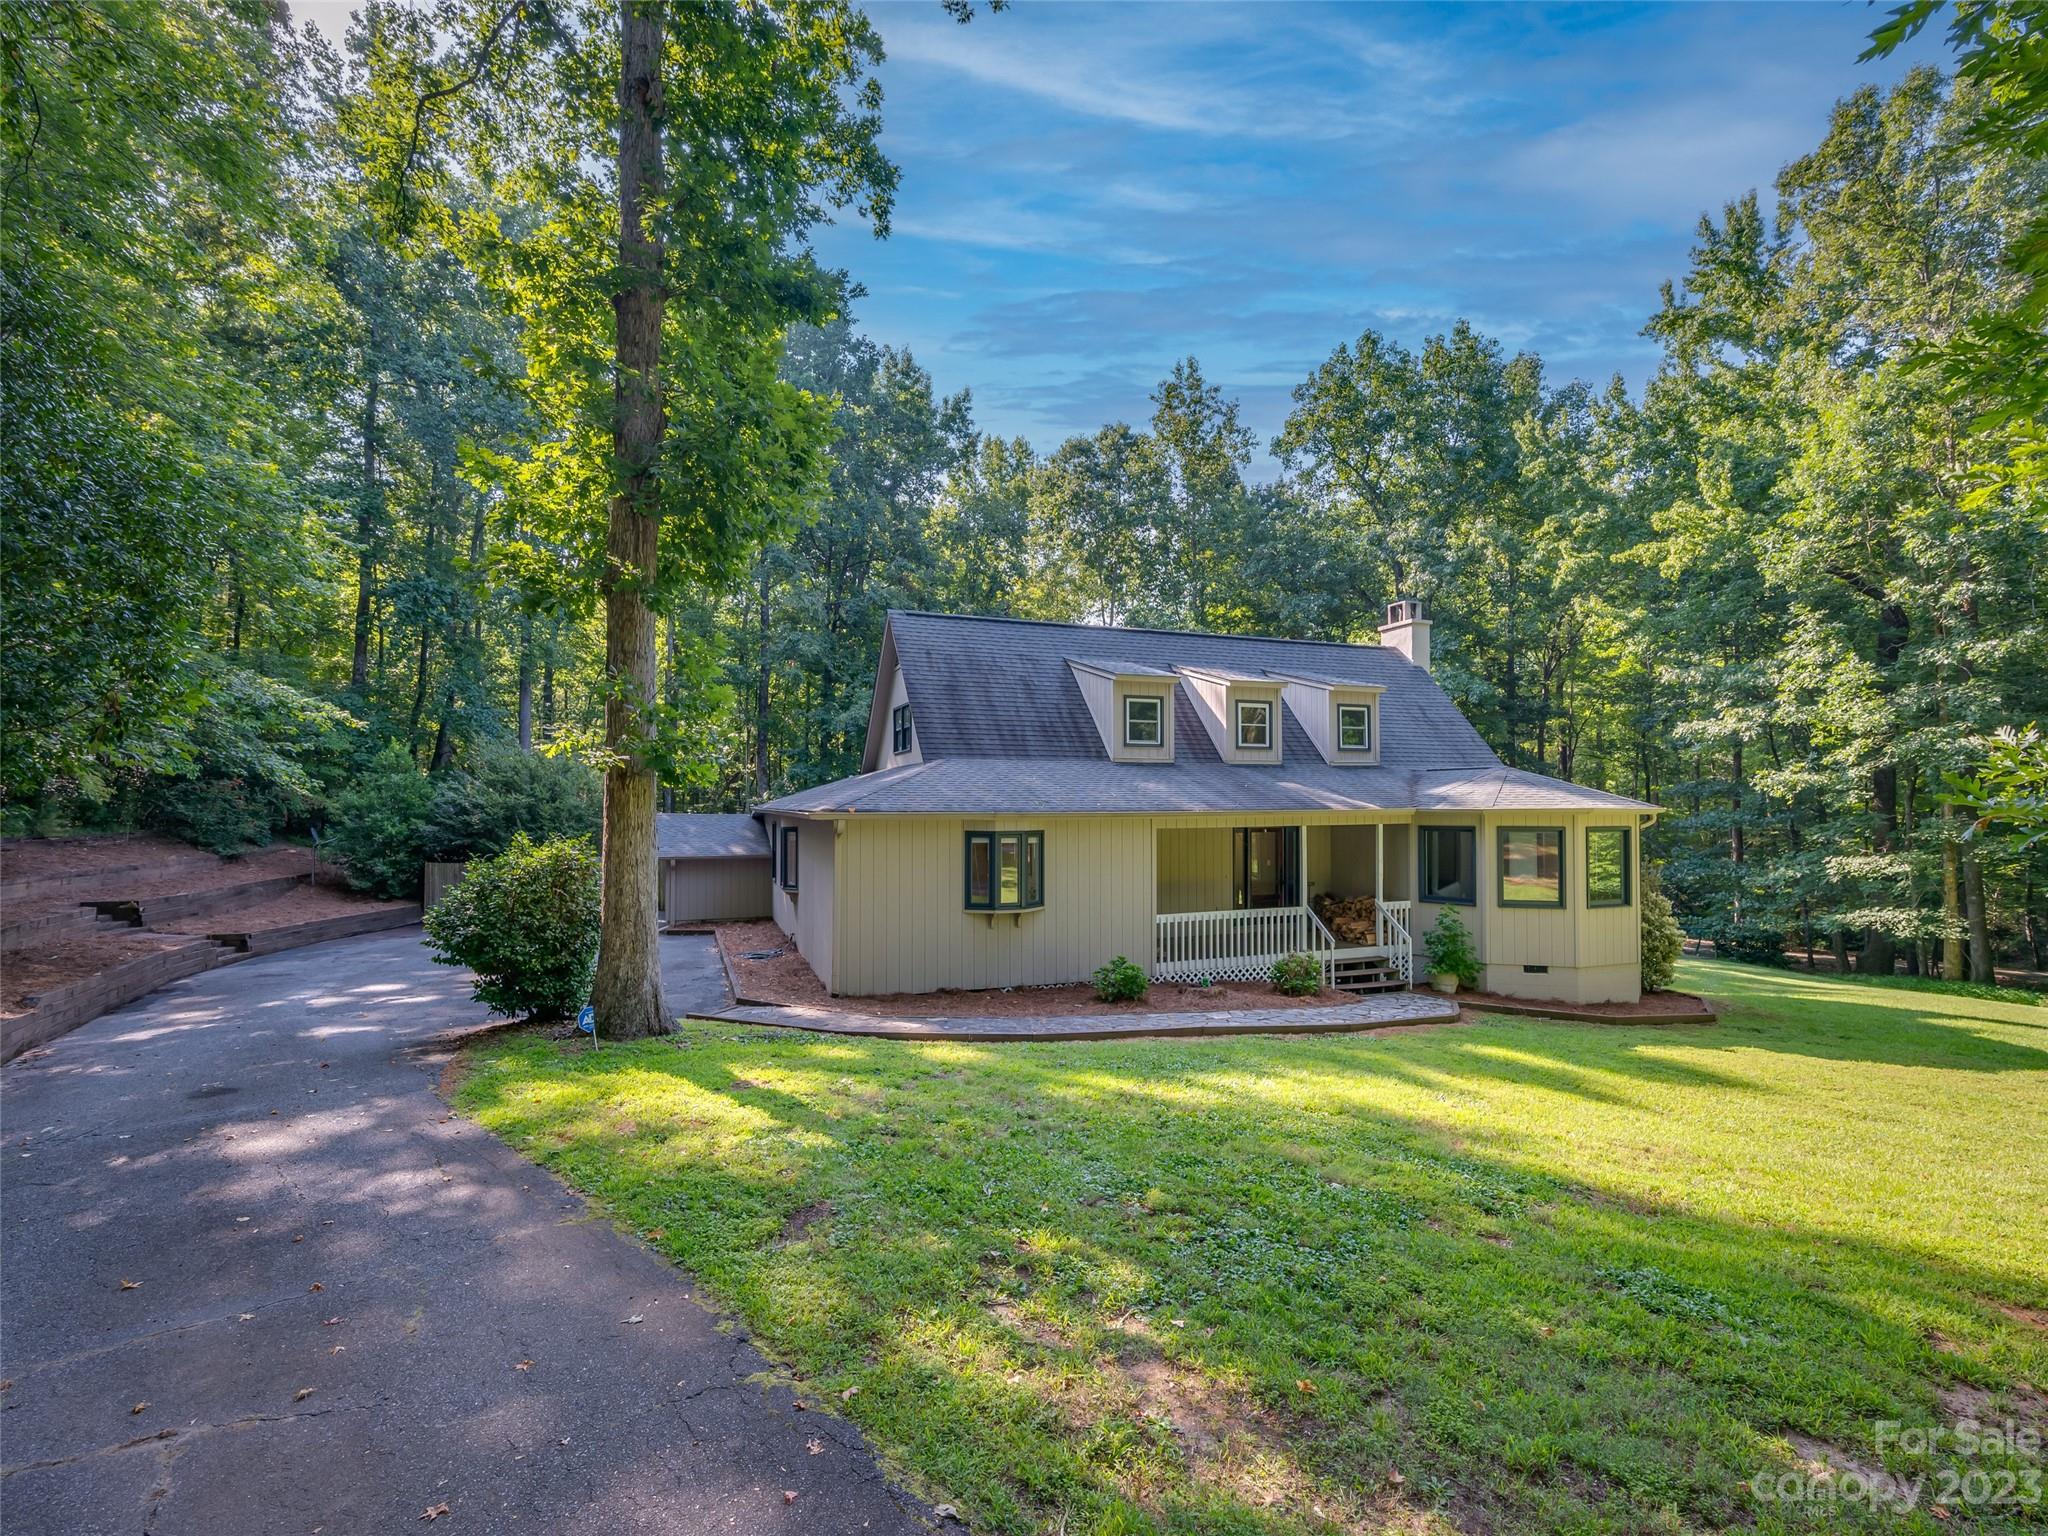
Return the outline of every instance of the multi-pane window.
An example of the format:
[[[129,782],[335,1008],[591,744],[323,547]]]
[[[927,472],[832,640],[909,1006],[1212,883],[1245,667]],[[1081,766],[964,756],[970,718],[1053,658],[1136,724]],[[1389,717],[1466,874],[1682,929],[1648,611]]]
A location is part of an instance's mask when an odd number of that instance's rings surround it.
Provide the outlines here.
[[[1502,827],[1498,837],[1499,877],[1499,903],[1504,907],[1558,907],[1563,905],[1564,830]]]
[[[1470,827],[1423,826],[1417,829],[1419,856],[1418,882],[1420,899],[1427,902],[1454,904],[1476,904],[1476,830]]]
[[[1157,696],[1143,695],[1127,695],[1124,700],[1123,739],[1125,745],[1135,747],[1157,747],[1163,745],[1163,699]]]
[[[1272,744],[1271,727],[1272,704],[1268,701],[1240,700],[1236,706],[1236,746],[1242,750],[1257,750],[1270,748]]]
[[[1370,751],[1372,746],[1370,706],[1360,704],[1354,705],[1346,704],[1337,707],[1337,729],[1339,749],[1347,751]]]
[[[1631,836],[1628,828],[1590,828],[1586,838],[1586,856],[1587,906],[1592,907],[1628,906],[1632,900],[1632,883]]]
[[[911,749],[913,730],[911,705],[905,703],[895,706],[892,715],[892,750],[895,755],[903,755]]]
[[[1023,910],[1044,905],[1044,833],[1037,831],[1018,832],[967,832],[966,839],[965,906],[971,910]]]
[[[786,891],[795,892],[798,888],[798,829],[793,826],[786,826],[781,829],[779,858],[781,887]]]

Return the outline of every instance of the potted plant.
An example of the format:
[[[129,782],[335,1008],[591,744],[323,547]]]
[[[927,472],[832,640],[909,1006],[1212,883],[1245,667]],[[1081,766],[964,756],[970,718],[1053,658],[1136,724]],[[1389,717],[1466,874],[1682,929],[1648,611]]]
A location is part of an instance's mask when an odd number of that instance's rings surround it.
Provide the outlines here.
[[[1424,940],[1425,966],[1431,986],[1441,993],[1453,994],[1462,983],[1467,989],[1476,988],[1480,977],[1480,966],[1470,932],[1455,911],[1444,911]]]

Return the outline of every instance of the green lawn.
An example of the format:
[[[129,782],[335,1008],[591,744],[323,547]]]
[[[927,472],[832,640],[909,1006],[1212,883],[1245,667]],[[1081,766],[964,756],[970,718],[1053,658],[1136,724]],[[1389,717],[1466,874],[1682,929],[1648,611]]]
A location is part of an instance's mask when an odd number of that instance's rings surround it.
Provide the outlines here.
[[[457,1102],[696,1273],[815,1397],[857,1419],[900,1475],[986,1532],[1559,1531],[2041,1528],[2048,1508],[1987,1501],[2043,1464],[2026,1456],[1875,1450],[1876,1421],[1945,1427],[1961,1416],[2048,1422],[2048,1121],[2048,1009],[2020,994],[1832,979],[1718,963],[1687,963],[1679,984],[1714,997],[1723,1018],[1710,1028],[1583,1026],[1505,1019],[1391,1035],[1032,1045],[907,1044],[700,1025],[671,1040],[598,1050],[514,1034],[481,1046]],[[1823,1449],[1929,1483],[1904,1516],[1839,1498],[1759,1497],[1753,1476],[1810,1470]],[[1935,1513],[1941,1469],[1991,1473]]]

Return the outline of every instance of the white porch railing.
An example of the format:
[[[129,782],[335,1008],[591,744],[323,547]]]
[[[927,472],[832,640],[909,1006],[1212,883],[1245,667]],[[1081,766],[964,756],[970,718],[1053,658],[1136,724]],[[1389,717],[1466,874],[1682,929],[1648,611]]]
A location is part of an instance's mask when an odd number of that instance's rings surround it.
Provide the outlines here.
[[[1327,981],[1330,955],[1339,947],[1332,933],[1309,908],[1296,906],[1156,915],[1153,978],[1163,980],[1266,980],[1276,960],[1293,953],[1308,953],[1322,960]]]
[[[1412,985],[1414,980],[1413,945],[1410,923],[1412,907],[1410,901],[1379,901],[1375,905],[1377,943],[1389,956],[1402,979]]]
[[[1343,946],[1311,909],[1301,906],[1157,914],[1152,976],[1156,980],[1225,980],[1264,981],[1275,961],[1291,953],[1307,953],[1321,960],[1326,986],[1332,981],[1332,964],[1339,951],[1352,955],[1376,952],[1385,954],[1402,980],[1412,984],[1414,977],[1409,901],[1377,903],[1373,946]]]

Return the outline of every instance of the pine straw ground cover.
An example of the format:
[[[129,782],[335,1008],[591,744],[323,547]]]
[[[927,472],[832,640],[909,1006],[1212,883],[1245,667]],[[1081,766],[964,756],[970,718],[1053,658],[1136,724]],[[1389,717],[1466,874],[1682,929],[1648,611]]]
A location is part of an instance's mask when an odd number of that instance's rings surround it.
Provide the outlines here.
[[[1963,1419],[2048,1423],[2048,1009],[2024,994],[1879,983],[1688,961],[1679,980],[1722,1010],[1714,1026],[1647,1028],[1500,1020],[1409,1035],[992,1045],[893,1042],[698,1025],[672,1040],[597,1049],[518,1034],[480,1045],[459,1106],[598,1199],[624,1224],[701,1277],[818,1400],[858,1420],[898,1473],[987,1533],[2038,1529],[2048,1509],[1989,1500],[2041,1466],[2028,1456],[1877,1448],[1877,1421],[1941,1428]],[[1909,1514],[1881,1513],[1837,1496],[1876,1470],[1929,1479]],[[1812,1502],[1757,1494],[1757,1473],[1793,1474]],[[1936,1510],[1944,1469],[1994,1474]]]

